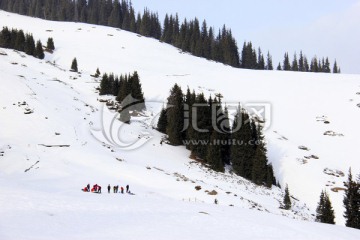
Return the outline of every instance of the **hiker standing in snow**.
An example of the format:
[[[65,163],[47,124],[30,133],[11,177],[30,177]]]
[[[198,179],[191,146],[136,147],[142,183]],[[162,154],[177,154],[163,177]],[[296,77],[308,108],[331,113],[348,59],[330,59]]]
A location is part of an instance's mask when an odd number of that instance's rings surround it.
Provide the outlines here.
[[[127,185],[126,188],[126,193],[129,193],[129,185]]]
[[[90,192],[90,184],[88,184],[87,187],[87,191]]]
[[[110,193],[111,187],[109,183],[108,188],[108,193]]]
[[[124,191],[124,188],[122,186],[121,188],[121,192],[123,195]]]
[[[96,192],[101,193],[101,186],[98,186],[98,191]]]

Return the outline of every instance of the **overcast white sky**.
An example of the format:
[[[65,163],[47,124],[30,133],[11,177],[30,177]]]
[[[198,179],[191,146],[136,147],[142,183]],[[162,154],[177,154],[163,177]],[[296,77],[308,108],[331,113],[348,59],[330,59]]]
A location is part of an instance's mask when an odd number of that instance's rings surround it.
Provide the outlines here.
[[[328,56],[332,64],[335,58],[340,66],[343,73],[355,73],[360,74],[360,0],[274,0],[224,0],[220,1],[202,0],[131,0],[136,11],[141,11],[146,7],[158,13],[162,21],[166,13],[174,14],[178,12],[180,19],[186,18],[192,19],[196,16],[201,21],[206,18],[208,25],[218,28],[224,24],[231,28],[241,50],[244,41],[251,41],[255,47],[260,46],[265,53],[268,49],[273,56],[274,65],[283,60],[283,54],[287,51],[291,57],[296,50],[297,54],[301,50],[311,59],[315,54],[319,57]]]

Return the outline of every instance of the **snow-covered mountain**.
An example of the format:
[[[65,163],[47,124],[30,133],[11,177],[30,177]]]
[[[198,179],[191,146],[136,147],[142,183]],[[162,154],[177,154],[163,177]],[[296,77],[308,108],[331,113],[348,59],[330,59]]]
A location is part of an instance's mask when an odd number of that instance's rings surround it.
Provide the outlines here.
[[[328,189],[336,214],[336,223],[343,225],[343,191],[333,192],[332,188],[342,188],[350,165],[355,174],[360,173],[360,165],[357,160],[360,151],[356,146],[360,139],[358,122],[360,118],[360,76],[249,70],[237,69],[186,54],[173,47],[155,40],[113,28],[77,23],[50,22],[0,11],[0,27],[5,26],[26,30],[45,43],[48,37],[54,38],[56,50],[53,54],[46,53],[45,61],[8,49],[0,49],[0,74],[1,78],[0,99],[0,239],[211,239],[240,237],[246,239],[359,239],[360,231],[343,227],[314,223],[314,212],[321,190]],[[280,189],[259,187],[227,171],[223,174],[213,172],[189,157],[189,152],[183,147],[174,147],[160,143],[163,136],[152,128],[173,83],[178,83],[185,90],[187,86],[207,95],[221,93],[228,106],[241,102],[250,109],[265,110],[268,126],[265,133],[268,143],[269,157],[281,186],[288,183],[293,199],[292,212],[279,209],[283,196]],[[98,97],[99,80],[91,77],[98,66],[102,72],[127,73],[138,70],[147,102],[147,111],[140,116],[133,117],[131,125],[123,126],[117,121],[111,122],[116,116],[101,102],[112,97]],[[128,184],[135,195],[107,194],[107,184],[124,186]],[[89,183],[102,185],[103,194],[85,193],[79,190]],[[73,57],[78,59],[80,73],[69,72]],[[118,146],[125,142],[140,144],[137,148],[130,150]]]

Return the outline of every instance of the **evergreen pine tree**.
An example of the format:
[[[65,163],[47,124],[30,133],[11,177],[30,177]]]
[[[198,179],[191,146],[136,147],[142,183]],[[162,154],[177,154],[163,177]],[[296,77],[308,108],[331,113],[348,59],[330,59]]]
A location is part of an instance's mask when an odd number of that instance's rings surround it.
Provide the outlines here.
[[[29,55],[32,55],[33,57],[35,50],[35,44],[33,36],[30,34],[26,34],[25,39],[25,53]]]
[[[136,99],[136,104],[131,107],[131,111],[132,110],[140,111],[145,110],[145,102],[143,94],[139,76],[137,72],[135,71],[131,77],[131,94],[134,99]]]
[[[310,71],[313,72],[317,72],[319,71],[318,62],[316,56],[312,59],[310,66]]]
[[[110,75],[109,73],[109,80],[110,84],[109,89],[111,91],[108,93],[114,96],[118,96],[117,95],[119,91],[119,79],[118,81],[117,76],[116,78],[112,72]]]
[[[330,63],[328,58],[327,56],[323,67],[323,71],[326,73],[330,73],[331,71],[330,67]]]
[[[260,48],[259,46],[258,51],[258,56],[257,65],[257,69],[262,70],[266,69],[265,68],[265,62],[264,57]]]
[[[12,29],[10,33],[11,37],[10,39],[11,39],[10,43],[10,47],[11,49],[15,49],[15,45],[18,32],[17,29]]]
[[[310,69],[308,61],[306,56],[304,56],[304,70],[305,72],[309,72]]]
[[[116,100],[121,103],[125,106],[131,103],[124,102],[125,99],[127,99],[128,95],[131,94],[131,85],[130,76],[129,78],[126,74],[125,76],[120,76],[120,82],[119,80],[120,89],[117,97]]]
[[[187,91],[185,98],[184,113],[185,114],[184,119],[188,122],[188,126],[186,130],[186,135],[185,139],[188,140],[189,140],[186,146],[187,149],[192,151],[193,150],[191,141],[193,140],[194,134],[194,129],[192,125],[192,110],[193,104],[194,104],[196,99],[196,95],[194,91],[191,93],[189,88],[188,86]]]
[[[3,27],[3,28],[0,34],[0,47],[5,48],[10,48],[11,46],[11,33],[7,27]]]
[[[325,63],[325,62],[324,58],[322,58],[320,71],[318,72],[325,72],[326,69],[324,68],[326,68]]]
[[[15,43],[15,49],[19,51],[24,52],[25,48],[25,35],[23,31],[24,30],[19,30],[17,33],[17,35]]]
[[[324,221],[322,222],[330,224],[335,224],[335,216],[334,212],[329,196],[327,192],[325,192],[324,199]]]
[[[71,71],[76,72],[78,72],[78,67],[77,60],[78,59],[74,58],[71,65]]]
[[[105,95],[110,94],[111,90],[111,86],[108,75],[105,73],[102,78],[100,85],[100,95]]]
[[[196,96],[195,103],[197,107],[192,109],[191,121],[192,125],[189,131],[191,131],[191,140],[198,141],[198,142],[205,141],[203,142],[209,141],[212,133],[212,122],[213,116],[211,104],[214,103],[210,95],[209,101],[206,100],[204,95],[205,94],[201,93]],[[204,160],[207,156],[207,152],[208,146],[204,144],[193,145],[192,151],[192,155]]]
[[[302,72],[303,72],[305,71],[304,60],[303,54],[301,50],[300,53],[299,59],[298,70]]]
[[[267,60],[266,69],[269,70],[273,70],[272,56],[271,56],[269,52],[267,54]]]
[[[322,191],[320,196],[320,200],[317,207],[316,212],[316,221],[319,222],[331,224],[335,224],[334,218],[335,219],[334,213],[328,193],[326,191]]]
[[[40,59],[44,59],[45,56],[44,53],[42,44],[40,40],[38,40],[36,44],[36,46],[34,54],[35,57]]]
[[[167,117],[167,111],[164,107],[161,111],[158,122],[157,126],[157,130],[162,133],[166,134],[167,124],[168,126]]]
[[[291,202],[289,190],[288,185],[286,185],[284,198],[283,202],[284,206],[284,209],[288,210],[291,209]]]
[[[288,53],[285,53],[284,57],[283,66],[283,70],[286,71],[290,71],[291,69],[291,67],[289,59]]]
[[[291,68],[292,71],[299,71],[299,69],[297,57],[296,53],[295,52],[294,57]]]
[[[97,68],[94,76],[96,77],[94,78],[98,78],[100,75],[101,74],[99,68]]]
[[[113,4],[113,6],[112,10],[108,19],[108,25],[112,27],[120,27],[121,22],[120,15],[120,5],[119,0],[115,0]]]
[[[345,209],[344,216],[346,220],[346,224],[344,224],[348,227],[356,228],[360,229],[360,218],[359,214],[360,208],[360,184],[355,182],[352,178],[351,168],[349,171],[348,181],[345,184],[346,187],[344,199],[343,201]]]
[[[129,30],[132,32],[136,32],[137,28],[136,23],[136,19],[134,10],[131,6],[130,11],[130,16],[129,14],[130,19],[130,23]]]
[[[253,134],[251,126],[251,121],[249,117],[248,113],[239,106],[234,121],[232,131],[232,138],[237,142],[231,146],[231,160],[234,171],[239,175],[246,178],[250,180],[252,177],[252,162],[255,150],[254,147],[249,144],[253,139]]]
[[[223,172],[224,172],[224,165],[222,159],[221,151],[221,147],[219,143],[219,132],[217,131],[213,131],[210,140],[210,145],[208,146],[206,158],[207,162],[214,171]]]
[[[322,222],[324,218],[324,216],[322,215],[324,215],[323,211],[324,205],[325,200],[324,199],[325,195],[324,197],[324,191],[322,191],[320,195],[320,199],[318,205],[316,209],[316,219],[314,219],[318,222]]]
[[[257,126],[253,123],[253,131],[255,131],[257,136],[256,137],[255,142],[258,144],[254,146],[256,149],[252,159],[251,179],[255,184],[259,185],[262,185],[266,180],[266,175],[268,170],[267,167],[267,159],[266,152],[267,152],[264,141],[262,131],[260,126],[261,125]]]
[[[333,73],[336,73],[334,74],[339,73],[339,70],[337,65],[337,61],[335,60],[333,68]]]
[[[170,92],[170,96],[168,97],[167,118],[168,125],[166,130],[170,144],[177,146],[177,145],[181,145],[183,144],[182,139],[183,141],[183,133],[182,133],[184,125],[183,114],[184,103],[183,98],[183,94],[181,89],[176,83],[171,90]]]
[[[271,189],[272,185],[276,185],[276,180],[274,174],[273,168],[271,164],[268,164],[267,167],[266,179],[265,186]]]
[[[283,70],[282,69],[280,62],[279,63],[277,67],[277,70],[279,71]]]
[[[54,43],[53,38],[49,37],[47,41],[47,46],[46,47],[47,49],[52,51],[55,50],[55,46]]]
[[[221,131],[220,133],[221,149],[221,158],[223,163],[226,164],[230,164],[230,149],[231,135],[231,131],[229,115],[227,107],[225,106],[224,112],[220,116],[218,124],[219,124],[218,129],[222,130]]]

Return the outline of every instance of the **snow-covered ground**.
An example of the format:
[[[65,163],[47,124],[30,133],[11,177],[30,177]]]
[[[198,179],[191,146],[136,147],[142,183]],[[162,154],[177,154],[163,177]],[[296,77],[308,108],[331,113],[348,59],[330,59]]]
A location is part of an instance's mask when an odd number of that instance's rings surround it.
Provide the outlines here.
[[[238,237],[249,239],[359,239],[360,231],[343,227],[314,223],[312,216],[322,189],[328,190],[335,209],[337,224],[343,225],[343,191],[333,192],[331,188],[342,187],[350,165],[355,174],[360,173],[360,165],[357,160],[360,150],[356,146],[360,139],[358,123],[360,116],[360,76],[247,70],[233,68],[188,55],[166,44],[117,29],[77,23],[50,22],[0,11],[0,25],[23,29],[34,34],[35,39],[40,38],[44,44],[49,36],[54,38],[56,50],[53,54],[47,54],[43,61],[12,50],[0,49],[0,74],[1,78],[0,99],[0,239],[212,239]],[[282,193],[278,188],[269,189],[258,187],[228,171],[224,174],[214,173],[189,158],[189,152],[183,147],[173,147],[160,143],[162,135],[151,128],[174,82],[207,95],[221,93],[229,106],[241,102],[250,107],[259,104],[272,114],[268,118],[270,126],[265,133],[268,141],[269,159],[274,165],[276,176],[282,185],[289,184],[294,204],[292,212],[279,209]],[[98,80],[91,77],[98,66],[101,72],[128,73],[138,70],[148,105],[144,116],[133,118],[131,126],[110,125],[114,115],[102,104],[95,88],[99,86]],[[107,184],[124,186],[128,184],[135,195],[107,194],[106,189]],[[123,139],[144,142],[142,146],[133,150],[125,150],[117,146]],[[103,194],[84,193],[80,190],[88,183],[102,185]],[[73,57],[77,58],[81,74],[68,71]],[[118,129],[121,133],[120,140],[111,137]],[[206,191],[216,190],[217,195],[208,195]],[[195,186],[202,186],[200,191],[195,190]],[[214,204],[215,197],[220,204]]]

